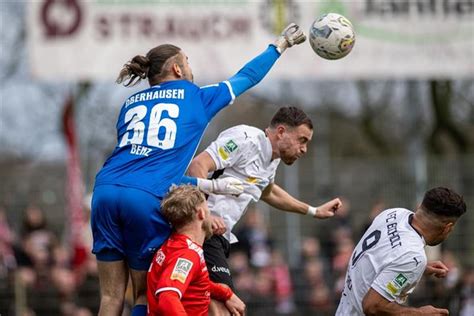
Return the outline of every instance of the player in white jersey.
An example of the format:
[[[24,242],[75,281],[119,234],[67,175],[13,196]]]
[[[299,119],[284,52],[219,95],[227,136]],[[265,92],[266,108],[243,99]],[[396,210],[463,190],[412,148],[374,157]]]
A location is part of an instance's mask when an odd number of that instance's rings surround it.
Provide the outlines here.
[[[341,316],[364,315],[449,315],[448,310],[436,308],[430,305],[417,308],[402,306],[408,295],[413,291],[423,274],[434,275],[438,277],[445,277],[448,270],[442,262],[436,261],[427,263],[424,247],[436,245],[444,241],[452,230],[457,220],[467,209],[462,197],[450,189],[439,187],[426,192],[422,203],[414,213],[404,208],[395,208],[386,210],[376,217],[355,248],[351,258],[346,276],[345,285],[336,315]]]
[[[213,216],[213,226],[215,235],[204,243],[204,252],[211,280],[217,283],[222,283],[234,288],[227,260],[231,244],[238,240],[230,231],[245,212],[250,202],[261,199],[272,206],[285,211],[306,214],[319,219],[332,217],[341,205],[341,201],[337,198],[317,207],[311,206],[293,197],[274,182],[275,174],[281,160],[289,166],[306,153],[307,145],[312,138],[313,132],[313,126],[310,118],[301,110],[295,107],[281,107],[272,119],[269,127],[264,131],[254,127],[245,125],[236,126],[223,131],[213,143],[193,160],[188,170],[190,176],[206,177],[208,173],[217,170],[223,170],[221,177],[232,177],[244,181],[244,193],[238,196],[221,196],[213,194],[209,195],[208,204]],[[211,306],[211,312],[218,308],[225,310],[219,303],[212,301]]]

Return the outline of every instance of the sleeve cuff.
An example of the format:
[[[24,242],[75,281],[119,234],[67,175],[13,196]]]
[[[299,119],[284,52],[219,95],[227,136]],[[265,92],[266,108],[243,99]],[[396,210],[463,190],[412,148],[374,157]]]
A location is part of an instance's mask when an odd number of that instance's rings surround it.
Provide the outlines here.
[[[386,299],[391,302],[394,302],[395,300],[396,299],[389,294],[388,294],[386,290],[378,285],[379,284],[372,284],[371,287],[374,290]]]
[[[222,165],[220,160],[212,150],[206,149],[205,151],[207,152],[214,162],[216,166],[216,169],[219,170],[224,168],[224,166]]]

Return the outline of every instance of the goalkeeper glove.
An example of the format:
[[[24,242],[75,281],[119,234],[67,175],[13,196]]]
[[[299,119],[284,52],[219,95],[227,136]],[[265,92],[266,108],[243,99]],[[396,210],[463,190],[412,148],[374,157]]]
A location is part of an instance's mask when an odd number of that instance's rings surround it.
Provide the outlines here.
[[[208,194],[218,194],[231,195],[238,196],[244,192],[243,182],[237,178],[229,177],[224,178],[220,178],[211,180],[205,179],[197,178],[197,185],[199,189]]]
[[[294,45],[301,44],[306,40],[306,36],[299,26],[294,23],[290,23],[282,32],[280,36],[275,40],[274,44],[279,53],[282,54],[288,47],[292,47]]]

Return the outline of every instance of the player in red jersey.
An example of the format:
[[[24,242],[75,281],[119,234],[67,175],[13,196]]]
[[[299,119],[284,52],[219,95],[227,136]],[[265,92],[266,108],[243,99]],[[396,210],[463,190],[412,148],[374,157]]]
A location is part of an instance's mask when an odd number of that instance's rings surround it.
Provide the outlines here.
[[[171,223],[175,230],[170,237],[156,253],[147,275],[147,285],[148,315],[191,315],[195,316],[208,315],[209,306],[211,297],[224,303],[232,315],[243,315],[245,307],[244,303],[233,293],[231,289],[223,285],[214,283],[209,280],[209,276],[203,254],[202,245],[205,239],[212,235],[212,229],[209,210],[204,195],[195,187],[186,185],[173,188],[162,202],[161,210],[166,219]]]

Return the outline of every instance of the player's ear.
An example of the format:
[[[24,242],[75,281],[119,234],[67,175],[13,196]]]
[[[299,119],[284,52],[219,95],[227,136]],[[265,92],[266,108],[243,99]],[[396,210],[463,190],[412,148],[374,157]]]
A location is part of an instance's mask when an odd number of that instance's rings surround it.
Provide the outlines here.
[[[453,222],[449,222],[445,224],[443,231],[444,234],[448,234],[449,233],[453,230],[454,226],[455,223]]]
[[[286,128],[285,126],[280,124],[280,125],[277,126],[276,131],[277,129],[277,134],[279,138],[282,138],[283,134],[286,132]]]
[[[206,216],[204,208],[202,206],[198,206],[197,208],[196,206],[196,210],[197,218],[200,220],[204,220]]]
[[[179,64],[177,63],[173,63],[172,68],[173,73],[178,77],[181,78],[183,77],[183,73],[181,68]]]

